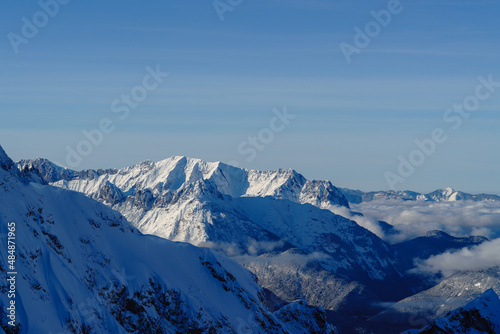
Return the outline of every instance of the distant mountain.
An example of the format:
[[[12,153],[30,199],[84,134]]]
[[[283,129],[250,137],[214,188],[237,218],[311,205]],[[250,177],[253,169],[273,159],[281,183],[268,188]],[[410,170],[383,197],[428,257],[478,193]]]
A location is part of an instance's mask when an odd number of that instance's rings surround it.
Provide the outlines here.
[[[425,334],[460,333],[495,334],[500,333],[500,299],[493,289],[489,289],[480,296],[464,306],[452,311],[442,318],[437,319],[432,323],[420,330],[413,330],[405,332],[404,334]]]
[[[474,195],[455,190],[451,188],[439,189],[430,193],[426,194],[410,191],[385,191],[363,192],[359,190],[354,190],[346,188],[341,188],[341,190],[347,199],[349,203],[357,204],[375,200],[384,200],[395,199],[407,201],[423,201],[444,202],[465,200],[478,201],[483,201],[487,200],[494,201],[500,201],[500,196],[489,194],[480,194]]]
[[[0,146],[0,226],[1,230],[0,267],[3,279],[0,283],[0,333],[7,333],[241,333],[336,333],[336,329],[327,323],[324,309],[289,305],[273,314],[265,305],[265,293],[258,285],[254,276],[231,259],[211,250],[142,234],[114,210],[81,194],[47,185],[36,171],[15,168],[13,163]],[[13,247],[7,247],[8,232],[15,242],[15,262],[6,260]],[[15,318],[9,318],[5,312],[15,300]],[[4,278],[15,276],[15,298],[9,297],[13,284]],[[18,326],[14,329],[7,323],[11,320]]]

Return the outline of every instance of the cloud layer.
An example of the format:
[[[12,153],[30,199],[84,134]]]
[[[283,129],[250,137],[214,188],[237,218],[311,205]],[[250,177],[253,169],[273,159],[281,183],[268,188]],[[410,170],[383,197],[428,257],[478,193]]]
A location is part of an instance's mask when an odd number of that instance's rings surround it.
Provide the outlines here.
[[[491,267],[500,266],[500,239],[495,239],[495,240],[487,242],[469,249],[465,248],[455,252],[446,252],[442,254],[430,257],[430,258],[418,264],[416,268],[412,271],[419,272],[426,272],[436,274],[442,274],[445,278],[459,271],[486,269]]]
[[[329,210],[338,215],[342,216],[346,218],[355,221],[359,225],[370,231],[375,234],[380,238],[384,239],[384,233],[377,219],[372,216],[362,215],[364,216],[357,215],[352,213],[351,210],[345,207],[337,206],[330,206]]]
[[[457,236],[482,235],[492,239],[500,237],[500,202],[492,201],[484,201],[480,202],[468,201],[446,202],[430,202],[391,200],[381,200],[352,205],[353,210],[361,212],[365,215],[365,220],[371,222],[379,220],[383,220],[394,226],[397,234],[383,237],[391,243],[399,242],[420,236],[431,230],[442,230],[452,235]]]

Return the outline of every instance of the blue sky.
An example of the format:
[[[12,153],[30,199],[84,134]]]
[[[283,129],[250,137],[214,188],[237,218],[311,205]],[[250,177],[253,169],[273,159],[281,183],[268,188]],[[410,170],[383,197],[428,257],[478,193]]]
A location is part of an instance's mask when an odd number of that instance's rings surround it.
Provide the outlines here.
[[[448,139],[409,176],[394,187],[425,192],[448,186],[471,192],[500,192],[500,133],[500,88],[480,104],[479,108],[455,131],[442,121],[447,109],[474,93],[480,75],[500,82],[500,33],[498,1],[401,1],[402,12],[392,15],[390,22],[348,64],[338,45],[343,42],[353,44],[355,26],[361,28],[374,19],[369,12],[387,9],[389,1],[355,1],[290,0],[244,1],[226,13],[222,22],[210,1],[188,3],[181,1],[69,1],[31,38],[14,52],[8,33],[22,36],[23,16],[30,21],[41,8],[38,1],[3,1],[0,17],[0,143],[13,159],[44,157],[65,165],[68,146],[75,148],[84,138],[82,131],[95,129],[103,117],[113,120],[114,129],[78,164],[77,169],[128,166],[147,159],[160,160],[173,155],[184,155],[214,161],[237,162],[242,167],[263,169],[294,168],[309,178],[332,180],[336,185],[367,190],[389,189],[384,173],[398,171],[399,156],[408,157],[415,148],[415,139],[424,140],[437,126],[445,129]],[[170,75],[122,121],[111,110],[112,102],[141,83],[147,72],[145,68],[158,66]],[[238,151],[238,146],[267,127],[274,116],[273,109],[285,108],[296,117],[250,161]]]

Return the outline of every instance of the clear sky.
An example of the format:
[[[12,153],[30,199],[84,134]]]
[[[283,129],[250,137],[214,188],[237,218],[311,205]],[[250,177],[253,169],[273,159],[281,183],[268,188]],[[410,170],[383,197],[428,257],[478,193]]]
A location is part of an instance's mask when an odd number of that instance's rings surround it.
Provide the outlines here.
[[[237,162],[241,167],[263,169],[294,168],[309,178],[331,180],[335,185],[368,190],[390,189],[384,173],[388,171],[398,176],[399,156],[407,159],[418,148],[414,141],[430,138],[434,129],[442,128],[447,138],[407,176],[395,183],[395,188],[425,192],[448,186],[471,192],[500,192],[500,86],[495,88],[456,129],[442,118],[450,107],[476,94],[480,76],[500,82],[500,3],[496,1],[401,1],[398,7],[393,1],[261,0],[219,1],[219,14],[211,1],[98,1],[60,0],[59,8],[45,6],[52,16],[38,13],[43,9],[38,1],[5,0],[0,7],[0,143],[13,159],[44,157],[67,166],[68,147],[75,149],[86,139],[82,132],[97,129],[102,119],[109,119],[113,130],[99,138],[87,156],[83,156],[74,169],[124,167],[145,160],[160,160],[173,155],[183,155],[212,161]],[[122,95],[140,92],[149,67],[170,74],[123,118],[123,114],[115,112]],[[369,45],[359,44],[349,64],[339,45],[346,43],[355,47],[356,26],[364,32],[367,24],[371,28]],[[370,23],[375,20],[370,11],[381,12],[389,7],[397,9],[383,25]],[[272,111],[285,109],[295,117],[282,126]],[[247,139],[250,135],[257,137],[256,146]]]

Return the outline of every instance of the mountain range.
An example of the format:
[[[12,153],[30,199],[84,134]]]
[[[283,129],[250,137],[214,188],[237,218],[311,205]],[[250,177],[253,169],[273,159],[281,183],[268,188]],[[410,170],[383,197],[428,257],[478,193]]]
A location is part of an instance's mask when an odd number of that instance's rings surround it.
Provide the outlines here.
[[[21,161],[18,168],[38,171],[43,179],[58,187],[80,192],[119,211],[143,233],[156,235],[171,240],[187,242],[197,246],[206,246],[231,256],[256,274],[264,288],[268,289],[285,302],[303,299],[312,304],[333,310],[349,312],[353,304],[347,301],[354,299],[366,299],[366,309],[375,312],[371,304],[374,299],[386,300],[406,296],[408,290],[401,282],[401,275],[394,264],[394,253],[390,246],[375,235],[357,224],[326,209],[336,206],[349,208],[349,204],[341,192],[328,181],[310,181],[291,169],[266,172],[244,170],[220,163],[207,163],[197,159],[174,157],[158,162],[146,162],[124,169],[75,172],[60,168],[46,160]],[[335,290],[340,296],[332,299],[330,293],[317,294],[318,286],[309,284],[309,276],[315,281],[326,273],[336,283]],[[396,282],[400,289],[379,290],[389,281]],[[279,266],[262,266],[264,253],[265,260],[279,262]],[[297,288],[283,289],[284,281]],[[309,275],[300,275],[307,266]],[[374,291],[360,295],[360,291]],[[295,257],[286,256],[295,252]]]
[[[494,201],[500,201],[500,196],[492,194],[470,194],[455,190],[449,187],[444,189],[439,189],[427,194],[423,194],[412,191],[395,191],[391,190],[387,191],[378,191],[366,192],[344,188],[340,189],[350,203],[357,204],[377,200],[389,200],[394,199],[408,201],[420,201],[443,202],[467,200],[474,201],[483,201],[487,200]]]
[[[482,237],[457,238],[440,231],[431,231],[419,238],[392,245],[348,218],[360,214],[350,211],[350,203],[357,203],[346,189],[338,189],[329,181],[308,180],[295,170],[258,171],[236,168],[220,162],[211,163],[184,157],[174,157],[157,162],[147,161],[127,168],[74,171],[60,167],[45,159],[23,160],[15,164],[4,154],[5,170],[12,174],[25,186],[34,187],[25,191],[34,194],[39,187],[67,195],[70,202],[84,199],[117,215],[133,234],[170,245],[172,254],[189,248],[215,257],[201,263],[201,269],[209,267],[210,273],[225,292],[245,291],[246,303],[252,306],[245,321],[245,316],[230,317],[217,305],[205,305],[203,315],[191,313],[185,318],[219,319],[214,314],[224,315],[232,329],[241,321],[251,333],[251,326],[290,333],[312,328],[318,333],[335,332],[332,322],[345,333],[393,332],[422,326],[442,315],[444,309],[408,307],[407,298],[422,298],[432,303],[432,289],[436,287],[436,294],[458,293],[459,285],[439,290],[439,277],[430,277],[410,272],[416,262],[444,252],[478,245],[488,240]],[[170,287],[161,269],[157,269],[158,254],[141,253],[133,256],[148,258],[140,274],[125,266],[127,275],[141,277],[146,272],[159,272],[155,277]],[[208,288],[197,281],[191,286],[172,286],[187,300],[191,297],[204,300],[203,290]],[[426,197],[414,196],[415,200],[468,200],[473,199],[446,189]],[[492,285],[486,284],[471,290],[470,295],[447,308],[463,306],[473,298],[477,298]],[[127,287],[132,294],[150,293],[143,281],[133,279],[134,289]],[[200,265],[194,259],[181,259],[177,262],[167,262],[169,268],[174,268],[184,261],[193,266],[194,273]],[[408,317],[419,317],[424,312],[426,322],[408,321]],[[95,242],[90,249],[108,249],[108,245]],[[54,234],[63,241],[77,236],[67,236]],[[24,195],[10,200],[25,203]],[[399,193],[384,192],[390,196],[407,196]],[[196,323],[203,330],[210,328],[204,323]],[[75,227],[75,234],[89,234]],[[382,228],[389,229],[390,224],[379,222]],[[333,212],[347,212],[346,218]],[[463,276],[465,286],[473,284]],[[77,208],[84,216],[88,209]],[[189,275],[187,269],[179,275]],[[129,245],[141,244],[131,240]],[[199,305],[190,301],[185,305]],[[103,223],[92,216],[92,221]],[[495,200],[492,196],[482,200]],[[255,307],[261,310],[254,315]],[[121,271],[119,265],[112,269]],[[93,236],[96,241],[103,237]]]

